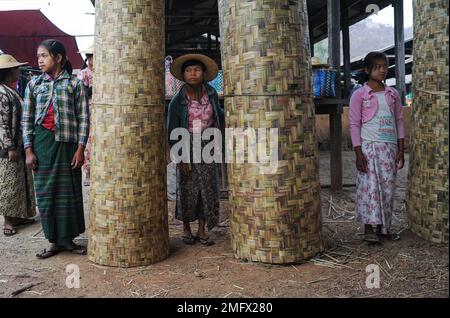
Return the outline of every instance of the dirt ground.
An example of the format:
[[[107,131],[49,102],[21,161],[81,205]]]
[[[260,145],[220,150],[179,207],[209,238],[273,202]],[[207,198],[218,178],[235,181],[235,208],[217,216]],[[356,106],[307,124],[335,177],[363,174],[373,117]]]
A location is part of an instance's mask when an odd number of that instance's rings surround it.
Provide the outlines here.
[[[404,200],[407,175],[407,165],[399,174],[397,182],[398,189],[395,200],[394,230],[401,232],[401,241],[387,242],[380,246],[369,246],[360,240],[361,226],[353,221],[355,187],[349,186],[341,192],[331,194],[326,185],[321,191],[324,236],[327,250],[321,255],[302,264],[283,266],[244,262],[234,258],[229,241],[229,230],[227,224],[227,201],[222,202],[221,213],[222,223],[209,234],[216,244],[210,248],[199,245],[185,246],[181,241],[182,225],[177,221],[170,218],[170,234],[171,254],[166,260],[150,266],[127,269],[104,267],[92,263],[84,256],[62,253],[52,258],[44,260],[36,260],[35,253],[48,245],[37,223],[19,229],[19,233],[12,237],[0,236],[0,297],[186,297],[251,298],[258,297],[448,297],[448,246],[432,244],[417,237],[407,229]],[[69,263],[79,265],[81,275],[80,288],[66,288],[66,267]],[[366,288],[366,265],[377,264],[380,270],[380,288]],[[355,180],[353,152],[344,152],[344,184],[352,184]],[[329,184],[329,152],[320,152],[321,181],[323,185]],[[87,244],[85,233],[77,240],[82,244]],[[173,203],[169,201],[169,208],[173,208]],[[13,296],[20,289],[25,290]]]

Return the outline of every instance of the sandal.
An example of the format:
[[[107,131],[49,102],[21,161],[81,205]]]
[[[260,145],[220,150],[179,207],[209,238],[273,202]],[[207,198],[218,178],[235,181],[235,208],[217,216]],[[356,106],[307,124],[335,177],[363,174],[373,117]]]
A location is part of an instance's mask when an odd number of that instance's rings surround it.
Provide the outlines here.
[[[86,255],[87,253],[87,249],[86,247],[81,245],[77,245],[73,243],[72,244],[66,245],[64,248],[65,251],[68,251],[75,254],[82,255]]]
[[[196,241],[195,237],[191,236],[182,236],[182,240],[184,244],[189,245],[194,245]]]
[[[196,236],[196,240],[200,242],[202,245],[207,246],[211,246],[215,244],[215,242],[211,240],[209,240],[209,237],[203,238],[202,238],[198,236]]]
[[[17,232],[18,231],[14,228],[10,229],[8,228],[4,228],[3,230],[3,234],[6,236],[12,236],[16,234]]]
[[[392,241],[395,241],[400,240],[400,235],[396,233],[389,233],[387,234],[380,234],[378,235],[382,237],[383,238],[388,239]]]
[[[40,259],[43,259],[51,257],[58,254],[58,253],[62,251],[62,249],[60,248],[54,248],[52,249],[48,249],[50,250],[45,249],[40,253],[36,254],[36,257]]]
[[[363,240],[370,243],[375,244],[380,244],[381,242],[377,234],[373,233],[365,233],[364,236]]]

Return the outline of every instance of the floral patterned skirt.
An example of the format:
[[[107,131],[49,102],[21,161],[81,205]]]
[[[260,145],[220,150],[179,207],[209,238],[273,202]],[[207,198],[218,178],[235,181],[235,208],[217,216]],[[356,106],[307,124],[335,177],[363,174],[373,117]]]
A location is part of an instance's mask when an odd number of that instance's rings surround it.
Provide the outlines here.
[[[22,155],[18,162],[12,162],[8,159],[0,158],[0,214],[6,217],[25,218],[29,218],[36,215],[36,208],[35,195],[32,172],[25,167],[25,161]]]
[[[394,199],[395,183],[397,169],[396,166],[397,145],[393,143],[375,142],[363,140],[362,145],[362,151],[368,163],[368,173],[357,172],[357,179],[356,186],[357,190],[356,203],[356,221],[366,224],[375,225],[382,224],[382,233],[386,234],[390,232]]]

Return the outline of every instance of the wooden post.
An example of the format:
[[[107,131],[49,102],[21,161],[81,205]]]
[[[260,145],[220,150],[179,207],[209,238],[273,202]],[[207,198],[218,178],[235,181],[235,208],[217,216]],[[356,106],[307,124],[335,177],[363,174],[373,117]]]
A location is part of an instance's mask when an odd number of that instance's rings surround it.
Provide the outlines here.
[[[395,56],[396,84],[396,88],[399,92],[401,96],[402,104],[406,103],[405,102],[406,89],[405,82],[405,52],[404,29],[404,24],[403,1],[394,1],[393,5],[394,9],[394,19],[395,41]]]
[[[331,179],[331,191],[338,191],[342,190],[342,109],[342,105],[336,105],[337,109],[330,116],[330,147],[331,155],[330,159]],[[327,0],[328,26],[328,39],[329,63],[331,67],[337,70],[337,75],[335,84],[336,88],[337,99],[341,99],[340,70],[340,24],[341,26],[340,19],[340,0]]]
[[[328,37],[328,44],[329,62],[330,66],[334,68],[339,71],[340,67],[340,31],[341,20],[340,15],[340,0],[327,0],[327,15]]]
[[[343,50],[344,72],[344,92],[343,97],[348,98],[349,96],[349,92],[351,88],[351,60],[350,51],[351,53],[350,40],[349,28],[348,17],[348,10],[349,9],[345,8],[342,13],[342,32]]]
[[[96,2],[95,70],[94,78],[92,125],[91,176],[88,255],[90,260],[101,265],[127,267],[148,265],[159,261],[167,257],[169,253],[168,221],[166,191],[166,166],[164,140],[166,139],[164,126],[164,0],[121,0]]]

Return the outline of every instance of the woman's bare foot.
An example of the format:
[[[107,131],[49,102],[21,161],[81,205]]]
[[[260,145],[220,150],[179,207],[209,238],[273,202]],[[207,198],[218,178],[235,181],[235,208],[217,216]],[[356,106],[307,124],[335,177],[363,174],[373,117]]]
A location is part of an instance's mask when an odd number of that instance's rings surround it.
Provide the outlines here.
[[[50,246],[46,249],[42,250],[41,252],[36,254],[36,257],[40,259],[43,259],[48,258],[55,255],[64,250],[64,249],[54,243],[50,243]]]
[[[182,239],[183,243],[187,245],[194,245],[196,241],[192,233],[189,222],[184,222],[183,230],[183,234]]]
[[[4,217],[4,221],[3,234],[6,236],[11,236],[16,234],[17,232],[16,228],[15,228],[11,217]]]
[[[215,242],[211,240],[210,240],[208,236],[206,236],[205,229],[205,220],[199,219],[199,224],[198,231],[196,236],[196,240],[200,242],[202,245],[206,246],[210,246],[215,244]]]
[[[77,254],[83,255],[87,254],[87,248],[84,246],[75,244],[73,241],[64,246],[64,250],[67,251]]]

